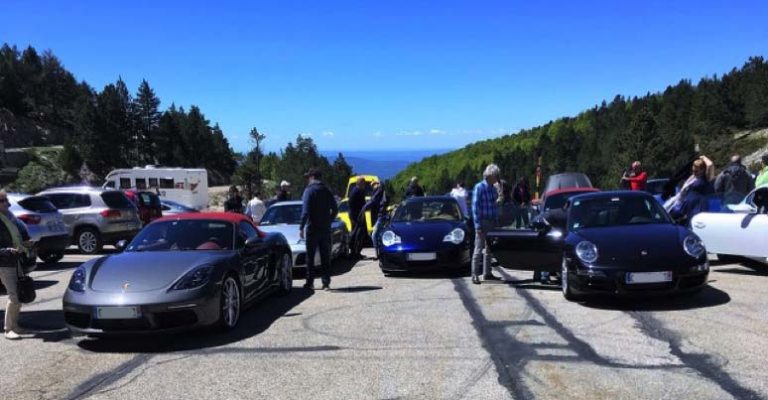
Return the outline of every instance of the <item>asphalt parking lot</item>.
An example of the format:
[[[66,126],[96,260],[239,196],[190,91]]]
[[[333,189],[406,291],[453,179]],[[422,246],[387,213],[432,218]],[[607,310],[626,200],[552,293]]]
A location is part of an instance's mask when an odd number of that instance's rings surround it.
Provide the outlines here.
[[[204,331],[161,337],[104,340],[70,336],[63,326],[60,300],[72,270],[87,257],[71,254],[55,267],[44,267],[32,274],[39,284],[38,302],[23,309],[21,323],[31,330],[21,342],[0,341],[3,368],[0,377],[0,399],[247,399],[433,399],[612,399],[623,398],[750,399],[768,398],[768,284],[768,266],[713,264],[709,287],[696,297],[663,300],[623,301],[604,300],[583,304],[565,302],[557,286],[543,286],[530,280],[531,273],[497,270],[508,282],[472,285],[469,278],[452,275],[425,275],[385,278],[373,260],[337,263],[331,292],[306,292],[298,279],[290,297],[271,298],[245,313],[237,330],[227,334]]]

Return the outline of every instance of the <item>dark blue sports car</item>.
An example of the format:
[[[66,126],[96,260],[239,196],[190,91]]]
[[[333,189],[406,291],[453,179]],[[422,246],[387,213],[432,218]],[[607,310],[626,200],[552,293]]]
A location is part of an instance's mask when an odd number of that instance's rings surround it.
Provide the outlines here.
[[[452,269],[469,271],[471,257],[473,233],[466,221],[456,200],[448,196],[436,196],[432,197],[413,197],[400,204],[388,221],[377,227],[375,240],[380,269],[385,273],[396,272]]]
[[[706,284],[709,268],[705,249],[700,239],[688,229],[674,224],[666,212],[649,193],[623,191],[619,192],[603,192],[580,195],[571,198],[562,209],[551,210],[545,214],[541,223],[531,229],[490,231],[488,235],[492,252],[503,267],[514,269],[560,272],[563,294],[570,301],[591,293],[601,293],[619,295],[646,294],[667,294],[677,292],[697,292]]]

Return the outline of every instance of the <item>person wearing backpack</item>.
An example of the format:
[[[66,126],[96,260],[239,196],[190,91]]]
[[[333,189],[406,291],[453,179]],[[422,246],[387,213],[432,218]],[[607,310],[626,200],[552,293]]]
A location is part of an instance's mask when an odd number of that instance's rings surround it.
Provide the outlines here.
[[[30,245],[28,232],[24,224],[20,221],[9,211],[10,203],[6,192],[0,189],[0,281],[6,289],[8,298],[5,309],[4,328],[5,339],[14,340],[20,339],[18,322],[21,306],[18,289],[19,271],[19,259],[26,248]]]
[[[714,189],[717,194],[722,196],[724,205],[739,203],[750,191],[754,189],[754,182],[751,177],[746,168],[741,162],[741,158],[738,154],[731,157],[731,161],[718,176],[715,181]]]

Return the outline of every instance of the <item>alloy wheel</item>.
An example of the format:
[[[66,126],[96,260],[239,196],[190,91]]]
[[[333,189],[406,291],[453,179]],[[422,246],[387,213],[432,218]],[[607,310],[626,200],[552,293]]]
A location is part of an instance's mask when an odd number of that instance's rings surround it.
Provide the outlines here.
[[[289,254],[284,254],[281,261],[280,284],[280,290],[281,294],[287,294],[291,291],[293,284],[293,278],[292,273],[293,269],[291,257]]]
[[[83,231],[79,236],[78,240],[79,246],[81,250],[87,253],[92,253],[96,252],[98,239],[94,233],[90,231]]]
[[[230,329],[234,328],[239,320],[241,303],[240,302],[240,289],[235,279],[231,277],[227,277],[222,287],[222,311],[223,321],[225,328]]]

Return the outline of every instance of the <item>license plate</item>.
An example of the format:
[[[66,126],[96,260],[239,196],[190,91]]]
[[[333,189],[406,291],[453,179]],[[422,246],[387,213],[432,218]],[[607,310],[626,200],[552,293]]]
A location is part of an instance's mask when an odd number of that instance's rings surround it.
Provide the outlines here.
[[[139,307],[97,307],[96,312],[95,319],[136,319],[141,317],[141,315]]]
[[[407,258],[410,261],[430,261],[438,259],[436,253],[408,253]]]
[[[629,284],[657,283],[671,282],[673,278],[672,271],[664,271],[660,272],[652,272],[630,273],[626,273],[626,283]]]

